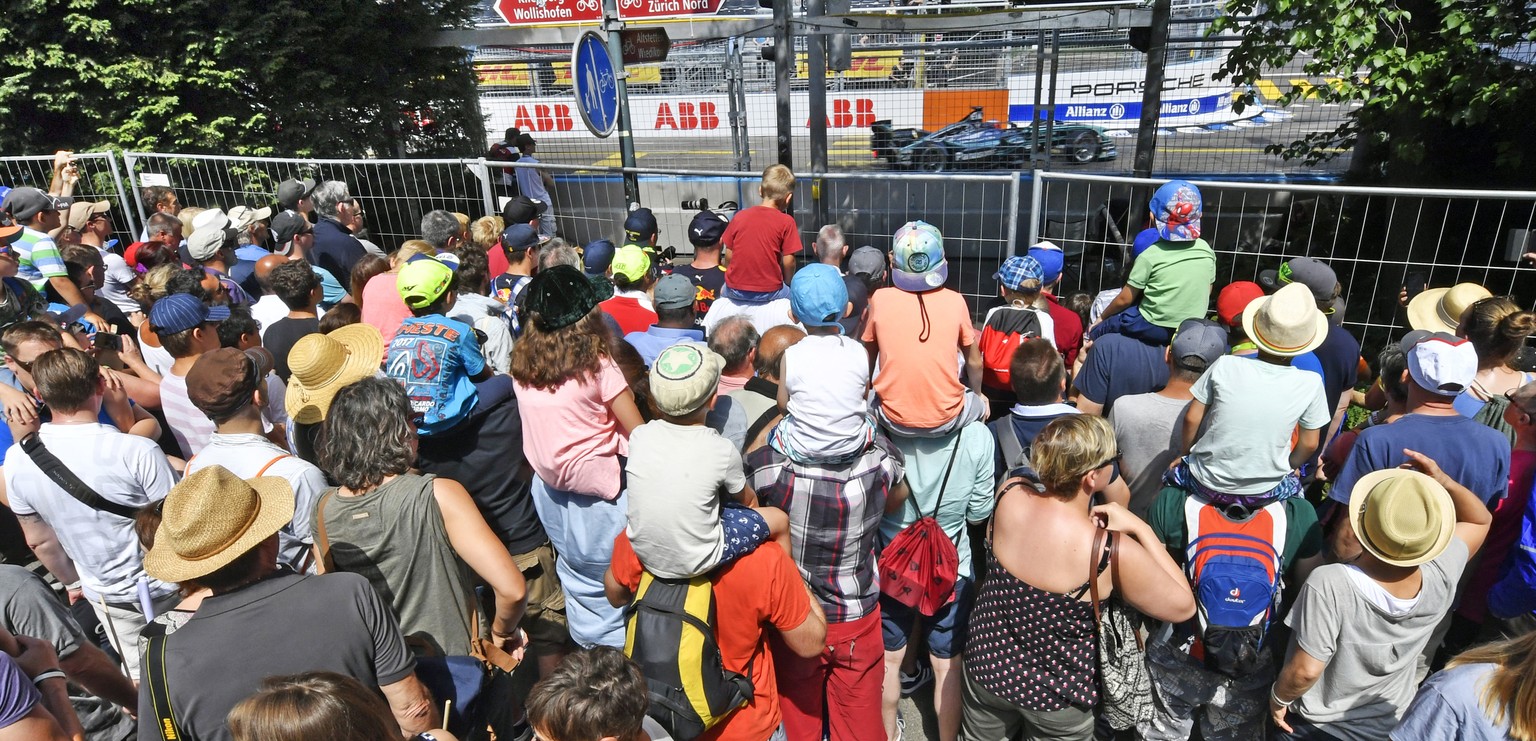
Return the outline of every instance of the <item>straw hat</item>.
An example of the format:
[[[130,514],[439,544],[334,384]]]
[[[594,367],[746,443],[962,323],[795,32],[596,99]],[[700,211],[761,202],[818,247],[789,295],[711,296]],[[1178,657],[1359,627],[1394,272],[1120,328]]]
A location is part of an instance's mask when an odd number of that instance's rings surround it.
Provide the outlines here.
[[[221,466],[213,465],[196,471],[171,489],[163,504],[163,519],[157,531],[154,545],[144,557],[144,570],[154,578],[168,582],[182,582],[195,579],[217,571],[269,538],[292,520],[295,508],[295,496],[289,483],[281,477],[262,477],[245,481]]]
[[[1262,352],[1279,357],[1294,357],[1314,350],[1324,342],[1329,330],[1327,318],[1318,308],[1311,292],[1304,284],[1292,283],[1284,286],[1273,295],[1254,299],[1243,309],[1242,324],[1247,335]]]
[[[1415,566],[1432,560],[1440,555],[1450,543],[1455,523],[1454,504],[1445,488],[1428,475],[1413,470],[1394,468],[1372,472],[1358,479],[1350,493],[1349,518],[1362,547],[1384,563],[1401,567]]]
[[[1423,290],[1408,303],[1407,312],[1409,324],[1414,329],[1455,333],[1465,310],[1477,301],[1493,295],[1488,289],[1476,283],[1461,283],[1448,288],[1436,288]]]
[[[300,339],[290,351],[288,362],[291,374],[285,397],[285,406],[291,420],[303,424],[314,424],[324,421],[333,397],[341,388],[378,372],[384,348],[381,333],[369,324],[351,324],[325,334],[311,334]]]

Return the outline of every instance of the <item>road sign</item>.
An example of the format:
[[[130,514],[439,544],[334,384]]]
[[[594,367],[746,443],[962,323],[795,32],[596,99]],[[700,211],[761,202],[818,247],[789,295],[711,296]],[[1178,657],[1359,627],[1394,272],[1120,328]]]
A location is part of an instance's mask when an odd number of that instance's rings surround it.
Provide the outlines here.
[[[663,17],[683,17],[699,15],[716,15],[721,8],[722,0],[619,0],[619,16],[624,19],[656,18]]]
[[[510,25],[560,24],[582,22],[594,22],[602,20],[602,0],[495,0],[494,9]]]
[[[572,84],[578,110],[589,130],[596,136],[605,138],[613,132],[617,124],[619,115],[619,104],[618,77],[605,40],[597,31],[586,31],[573,46],[572,61]]]
[[[664,28],[649,28],[647,29],[626,29],[621,32],[622,61],[625,65],[663,62],[667,57],[671,44],[668,34]]]

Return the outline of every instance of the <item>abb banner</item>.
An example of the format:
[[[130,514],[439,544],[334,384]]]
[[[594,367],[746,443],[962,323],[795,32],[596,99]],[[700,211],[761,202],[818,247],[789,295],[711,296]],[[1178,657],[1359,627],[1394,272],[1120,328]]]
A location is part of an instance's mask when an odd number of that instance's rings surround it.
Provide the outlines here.
[[[665,96],[630,95],[631,126],[636,137],[681,137],[729,133],[729,100],[725,95]],[[924,100],[921,92],[872,92],[829,94],[827,101],[827,126],[832,133],[867,133],[874,120],[890,119],[896,127],[921,126]],[[545,138],[590,138],[590,134],[579,124],[573,103],[567,98],[498,98],[482,98],[482,109],[489,114],[487,130],[499,132],[512,125]],[[760,135],[771,134],[776,126],[775,97],[771,94],[748,94],[746,98],[746,112],[749,132]],[[801,91],[792,98],[791,116],[797,123],[795,135],[808,136],[808,96]]]

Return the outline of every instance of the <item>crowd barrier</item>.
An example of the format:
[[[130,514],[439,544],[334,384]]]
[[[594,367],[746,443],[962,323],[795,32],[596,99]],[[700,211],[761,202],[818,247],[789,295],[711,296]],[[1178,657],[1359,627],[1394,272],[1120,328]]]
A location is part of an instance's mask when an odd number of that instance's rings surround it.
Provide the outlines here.
[[[1404,319],[1397,301],[1399,288],[1421,278],[1432,287],[1470,280],[1516,297],[1522,305],[1536,305],[1536,267],[1520,262],[1521,253],[1536,250],[1536,192],[1448,190],[1208,181],[1196,181],[1204,195],[1204,237],[1218,253],[1218,286],[1233,280],[1251,280],[1288,258],[1308,255],[1328,260],[1339,274],[1347,304],[1346,321],[1368,347],[1379,346],[1400,330]],[[799,177],[792,210],[809,245],[823,224],[840,224],[851,249],[865,245],[888,248],[890,237],[904,222],[921,218],[942,230],[951,262],[950,285],[969,297],[978,311],[997,293],[992,274],[1003,259],[1044,238],[1058,243],[1070,256],[1064,291],[1096,291],[1119,287],[1135,233],[1145,221],[1147,197],[1162,180],[1066,173],[913,174],[859,172]],[[362,204],[371,239],[389,250],[418,235],[421,215],[437,207],[477,217],[499,211],[508,190],[501,185],[502,164],[481,159],[345,160],[237,157],[136,152],[77,154],[81,175],[76,195],[111,202],[120,240],[132,240],[148,214],[139,191],[146,182],[168,182],[186,206],[270,205],[277,184],[287,178],[343,179]],[[756,205],[758,177],[755,173],[541,164],[531,166],[549,172],[557,184],[552,198],[561,234],[578,245],[600,238],[619,239],[626,208],[624,178],[636,178],[641,202],[655,212],[661,227],[661,246],[671,246],[688,259],[687,225],[702,199],[718,210]],[[0,157],[0,184],[48,186],[52,157]]]

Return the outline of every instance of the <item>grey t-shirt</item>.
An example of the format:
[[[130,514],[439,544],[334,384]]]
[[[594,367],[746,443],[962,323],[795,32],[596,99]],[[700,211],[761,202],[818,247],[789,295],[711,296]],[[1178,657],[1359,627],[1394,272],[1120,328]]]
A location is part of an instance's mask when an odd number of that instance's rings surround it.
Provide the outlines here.
[[[1331,406],[1326,402],[1321,377],[1312,372],[1237,356],[1222,356],[1214,362],[1191,388],[1192,396],[1208,406],[1200,433],[1188,457],[1191,472],[1200,483],[1216,491],[1238,495],[1262,494],[1274,488],[1292,468],[1289,462],[1292,434],[1298,424],[1306,430],[1325,428],[1331,418]]]
[[[0,565],[0,625],[14,635],[23,635],[47,641],[62,661],[91,643],[79,625],[53,591],[35,574],[22,567],[11,565]],[[71,704],[79,718],[89,741],[118,741],[134,736],[135,724],[111,702],[92,695],[73,682],[68,682]]]
[[[1489,679],[1496,667],[1492,664],[1466,664],[1435,673],[1421,688],[1391,736],[1394,741],[1506,741],[1511,738],[1508,710],[1501,722],[1495,723],[1483,709],[1482,698],[1484,680]]]
[[[1297,646],[1327,665],[1320,678],[1293,706],[1292,711],[1346,741],[1370,741],[1387,737],[1412,699],[1416,690],[1418,661],[1436,626],[1452,606],[1455,587],[1470,557],[1465,542],[1453,537],[1445,553],[1421,567],[1422,584],[1416,603],[1403,614],[1391,615],[1362,593],[1343,563],[1318,566],[1303,586],[1286,622],[1294,631],[1293,651]]]
[[[630,451],[626,471],[628,479],[628,534],[636,554],[647,571],[660,578],[684,578],[708,572],[719,564],[724,545],[720,511],[722,496],[740,492],[747,484],[738,447],[708,427],[677,425],[660,419],[635,428],[630,437]]]
[[[415,661],[407,649],[391,610],[365,578],[355,574],[337,573],[320,576],[276,575],[234,592],[206,598],[191,620],[166,639],[166,686],[184,738],[188,741],[233,741],[225,719],[235,705],[258,690],[264,678],[318,670],[338,672],[355,678],[370,688],[397,683],[415,670]],[[139,715],[139,738],[161,738],[154,713],[145,711]],[[140,708],[150,709],[149,681],[140,685]]]
[[[1129,509],[1143,519],[1160,492],[1163,474],[1182,450],[1183,422],[1189,403],[1189,399],[1173,399],[1154,392],[1121,397],[1109,415],[1121,457],[1121,472],[1128,480],[1131,493]]]

